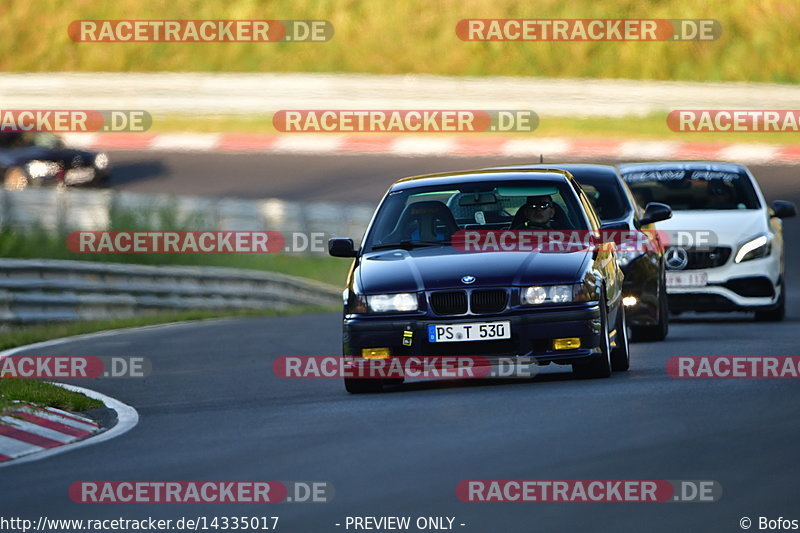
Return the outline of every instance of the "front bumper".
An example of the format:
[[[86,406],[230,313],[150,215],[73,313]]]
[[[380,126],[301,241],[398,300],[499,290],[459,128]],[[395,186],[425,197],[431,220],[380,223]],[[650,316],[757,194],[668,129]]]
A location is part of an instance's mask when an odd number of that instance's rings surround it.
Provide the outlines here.
[[[601,339],[600,309],[597,302],[580,307],[571,306],[567,309],[534,309],[505,314],[449,317],[422,316],[403,318],[399,317],[353,316],[346,317],[343,324],[343,354],[347,357],[361,359],[362,349],[389,348],[392,356],[436,357],[441,356],[481,356],[491,360],[495,358],[530,358],[538,364],[569,364],[586,358],[600,351]],[[465,324],[508,320],[511,324],[511,338],[502,340],[438,343],[428,341],[428,324]],[[578,337],[581,341],[580,349],[554,350],[553,339]],[[411,332],[409,345],[404,344],[404,332]]]
[[[752,311],[773,309],[778,303],[783,287],[781,273],[781,262],[778,254],[774,252],[770,256],[737,264],[731,259],[723,266],[715,268],[681,271],[688,273],[696,273],[705,272],[708,277],[708,284],[703,287],[667,287],[670,312],[690,311],[711,312]]]

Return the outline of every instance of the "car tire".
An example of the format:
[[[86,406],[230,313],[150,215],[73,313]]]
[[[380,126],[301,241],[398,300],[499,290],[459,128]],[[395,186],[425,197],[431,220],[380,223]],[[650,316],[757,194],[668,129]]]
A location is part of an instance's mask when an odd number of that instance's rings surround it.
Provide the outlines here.
[[[611,353],[611,366],[613,371],[625,371],[629,370],[630,364],[630,355],[627,331],[627,323],[625,317],[625,311],[624,306],[620,304],[617,318],[615,342],[616,346]]]
[[[345,389],[351,394],[378,393],[382,391],[383,385],[383,380],[377,379],[344,378]]]
[[[632,337],[635,342],[650,342],[661,341],[665,339],[668,333],[669,327],[669,306],[665,288],[666,286],[665,279],[662,279],[661,290],[659,296],[659,313],[657,325],[652,326],[631,326]]]
[[[611,353],[608,328],[608,314],[605,295],[603,292],[599,304],[600,310],[601,330],[603,333],[601,340],[601,353],[592,355],[585,361],[573,363],[573,373],[579,377],[589,379],[610,377],[612,372],[611,361]]]
[[[781,291],[777,306],[773,309],[765,311],[757,311],[755,314],[755,320],[759,322],[779,322],[784,320],[786,304],[786,290],[785,279],[782,284]]]
[[[390,386],[398,386],[402,385],[405,381],[405,380],[404,376],[400,378],[390,378],[383,380],[383,385]]]
[[[23,169],[19,167],[11,167],[5,172],[4,179],[4,188],[7,190],[22,190],[28,187],[30,183],[28,178]]]

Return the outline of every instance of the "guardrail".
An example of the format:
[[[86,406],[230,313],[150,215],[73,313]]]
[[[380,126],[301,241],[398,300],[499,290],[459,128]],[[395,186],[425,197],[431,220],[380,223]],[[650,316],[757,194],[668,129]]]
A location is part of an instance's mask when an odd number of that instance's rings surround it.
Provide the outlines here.
[[[144,229],[151,230],[193,229],[215,231],[240,231],[323,232],[329,236],[351,237],[357,240],[361,238],[372,215],[373,207],[364,205],[346,205],[319,202],[311,203],[289,202],[277,199],[263,199],[259,200],[142,194],[109,190],[79,189],[34,188],[21,191],[7,191],[0,189],[0,230],[38,227],[53,232],[63,232],[75,230],[110,230],[114,213],[126,216],[126,220],[135,219],[137,228],[115,226],[116,230]],[[159,227],[161,213],[168,212],[170,220],[178,221],[183,227]]]
[[[327,284],[275,273],[214,267],[158,266],[59,260],[0,259],[0,323],[11,324],[122,318],[145,315],[161,311],[249,309],[284,309],[295,306],[332,306],[341,304],[341,290]]]

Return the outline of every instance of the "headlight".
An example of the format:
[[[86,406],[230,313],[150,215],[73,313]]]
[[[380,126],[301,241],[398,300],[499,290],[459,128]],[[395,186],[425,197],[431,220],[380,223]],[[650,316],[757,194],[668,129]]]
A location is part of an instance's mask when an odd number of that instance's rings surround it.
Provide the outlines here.
[[[103,170],[107,168],[109,164],[109,159],[106,153],[102,152],[96,155],[94,160],[94,164],[95,168],[99,170]]]
[[[370,295],[366,297],[368,306],[371,312],[409,312],[418,310],[418,302],[417,295],[412,293],[401,293],[397,294]]]
[[[766,235],[761,235],[741,245],[735,257],[735,263],[741,263],[741,262],[768,256],[771,252],[771,239]]]
[[[624,267],[643,255],[645,253],[634,243],[628,243],[626,242],[619,245],[617,251],[617,262],[620,267]]]
[[[351,292],[349,288],[343,291],[343,297],[345,313],[350,314],[367,312],[367,308],[366,299],[363,295]]]
[[[26,164],[26,169],[29,175],[33,178],[39,178],[56,175],[60,169],[58,163],[50,161],[33,160]]]
[[[591,301],[597,299],[593,297],[593,288],[586,284],[582,283],[577,284],[542,286],[532,286],[523,288],[521,292],[521,303],[524,305],[536,305],[548,303],[562,303]]]

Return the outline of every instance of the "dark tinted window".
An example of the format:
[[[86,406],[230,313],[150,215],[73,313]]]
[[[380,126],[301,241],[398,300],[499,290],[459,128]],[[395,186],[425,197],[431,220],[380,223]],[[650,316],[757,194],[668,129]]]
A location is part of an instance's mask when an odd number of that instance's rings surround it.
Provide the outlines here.
[[[629,204],[619,187],[618,183],[613,181],[603,180],[591,181],[579,180],[584,191],[601,220],[610,220],[619,219],[625,217],[631,209]]]
[[[638,203],[643,206],[650,202],[659,202],[667,204],[674,210],[717,210],[756,209],[760,208],[757,196],[748,175],[731,172],[711,171],[704,170],[660,169],[624,173],[624,178],[630,187]]]
[[[503,182],[491,182],[422,187],[402,190],[389,195],[380,206],[373,225],[365,243],[365,248],[369,250],[372,246],[407,241],[431,241],[448,242],[454,232],[463,229],[509,229],[517,212],[530,196],[548,196],[556,211],[554,229],[588,229],[583,209],[570,186],[564,182],[535,181],[527,182],[517,181]]]

